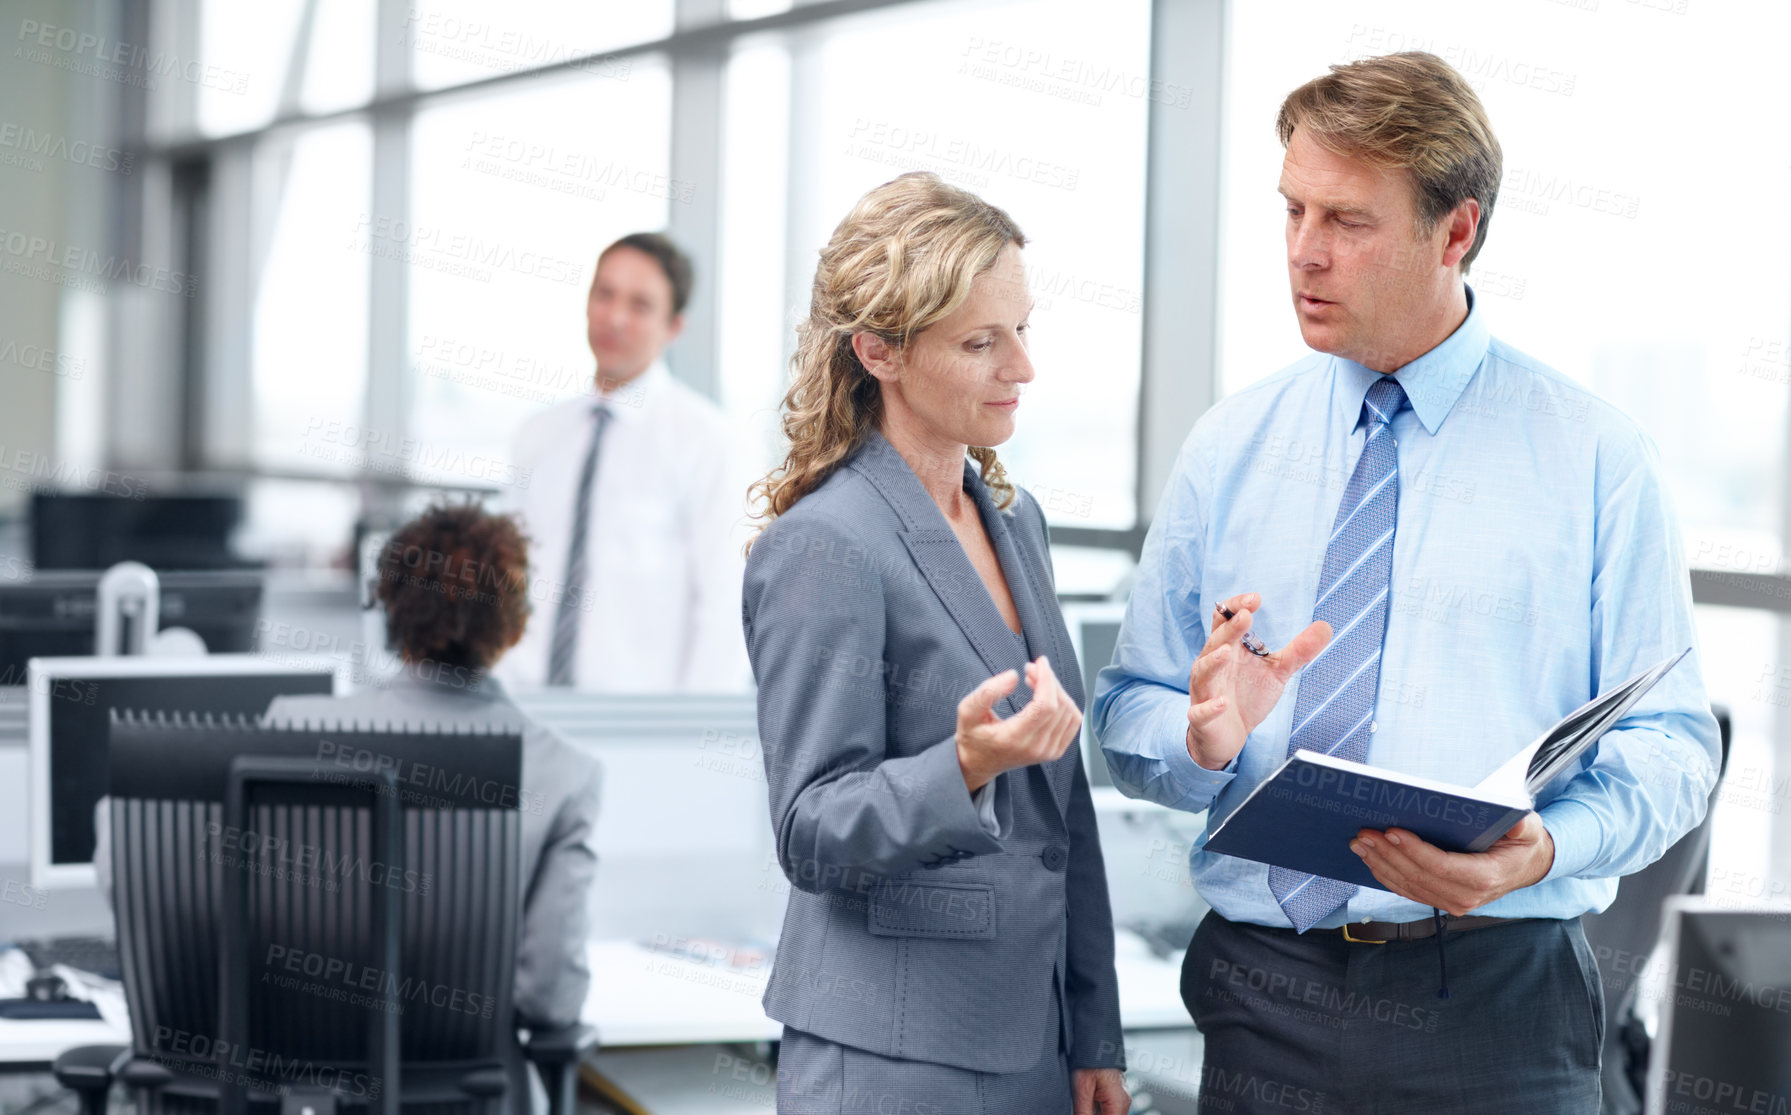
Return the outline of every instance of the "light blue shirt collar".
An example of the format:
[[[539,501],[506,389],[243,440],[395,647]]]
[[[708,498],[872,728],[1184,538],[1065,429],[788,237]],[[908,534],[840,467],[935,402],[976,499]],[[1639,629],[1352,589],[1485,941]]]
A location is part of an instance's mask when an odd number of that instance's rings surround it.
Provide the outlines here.
[[[1426,431],[1434,436],[1485,358],[1491,337],[1471,287],[1466,288],[1469,310],[1465,319],[1447,339],[1394,373],[1409,398],[1414,412]],[[1363,402],[1370,386],[1384,375],[1346,358],[1334,357],[1335,369],[1336,413],[1349,433],[1359,425]]]

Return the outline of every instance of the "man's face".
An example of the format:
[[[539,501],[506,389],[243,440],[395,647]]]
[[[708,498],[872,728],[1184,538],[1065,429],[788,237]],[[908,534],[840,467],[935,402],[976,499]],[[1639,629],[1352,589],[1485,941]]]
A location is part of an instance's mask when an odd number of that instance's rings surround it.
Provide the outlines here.
[[[1287,147],[1278,191],[1287,199],[1286,235],[1291,293],[1303,339],[1310,348],[1350,359],[1381,372],[1397,370],[1383,365],[1416,357],[1408,349],[1412,336],[1426,329],[1432,307],[1452,289],[1454,267],[1444,265],[1450,222],[1446,217],[1428,237],[1418,235],[1416,202],[1411,180],[1406,171],[1381,169],[1326,149],[1297,128]]]
[[[611,382],[628,381],[644,371],[678,335],[682,325],[681,316],[672,312],[673,293],[670,279],[654,257],[631,247],[613,248],[598,265],[587,303],[587,336],[601,379]]]

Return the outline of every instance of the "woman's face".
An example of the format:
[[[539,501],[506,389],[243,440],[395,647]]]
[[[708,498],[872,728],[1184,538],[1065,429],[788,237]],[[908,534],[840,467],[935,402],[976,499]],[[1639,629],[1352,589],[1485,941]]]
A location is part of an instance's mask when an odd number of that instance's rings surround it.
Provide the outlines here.
[[[1011,243],[1001,251],[994,266],[974,279],[968,299],[950,315],[916,336],[882,368],[870,368],[881,382],[886,419],[903,422],[930,439],[969,446],[999,446],[1012,436],[1022,388],[1035,377],[1027,348],[1028,318],[1033,305],[1018,247]]]

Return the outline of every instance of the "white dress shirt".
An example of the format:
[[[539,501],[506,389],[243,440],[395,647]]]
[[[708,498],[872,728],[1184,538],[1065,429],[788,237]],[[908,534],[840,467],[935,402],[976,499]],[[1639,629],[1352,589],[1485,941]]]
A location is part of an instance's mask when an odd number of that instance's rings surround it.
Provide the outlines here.
[[[586,539],[585,610],[579,620],[574,685],[579,690],[609,692],[743,692],[751,683],[740,618],[748,479],[720,408],[655,363],[642,376],[602,396],[611,411],[597,460]],[[511,505],[529,536],[532,614],[522,641],[502,659],[495,673],[514,687],[535,688],[546,684],[550,651],[572,535],[571,521],[598,398],[587,394],[555,406],[524,423],[512,457],[528,483],[515,489]]]

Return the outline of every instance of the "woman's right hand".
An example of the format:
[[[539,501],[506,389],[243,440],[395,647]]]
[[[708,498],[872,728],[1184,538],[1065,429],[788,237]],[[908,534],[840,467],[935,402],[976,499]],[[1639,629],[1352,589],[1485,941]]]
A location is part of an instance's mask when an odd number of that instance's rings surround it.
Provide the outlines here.
[[[959,763],[968,790],[973,793],[1004,771],[1060,758],[1078,737],[1082,714],[1053,673],[1046,655],[1026,664],[1026,679],[1033,692],[1032,700],[1016,715],[1004,720],[994,714],[992,706],[1015,689],[1019,673],[1011,669],[991,677],[962,699],[958,707],[956,741]]]

